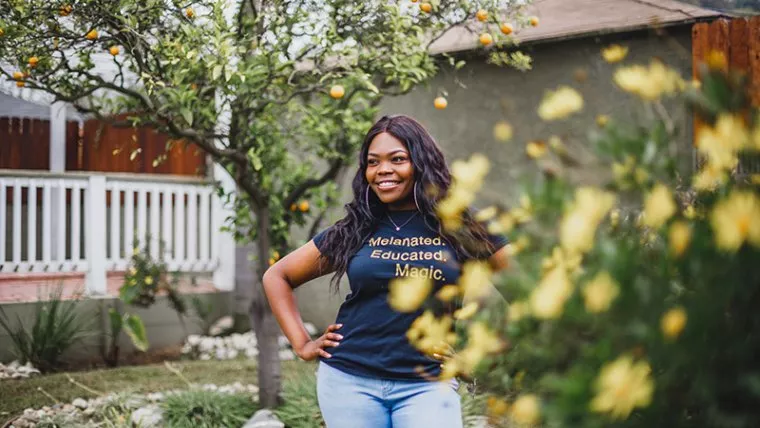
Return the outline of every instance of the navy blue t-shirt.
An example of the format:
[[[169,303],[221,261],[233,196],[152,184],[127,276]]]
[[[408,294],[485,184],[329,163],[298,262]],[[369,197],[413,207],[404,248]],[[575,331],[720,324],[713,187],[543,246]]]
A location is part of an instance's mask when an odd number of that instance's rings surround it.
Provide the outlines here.
[[[422,314],[422,309],[412,313],[400,313],[391,308],[388,302],[389,282],[394,278],[408,276],[428,277],[434,280],[434,292],[448,284],[456,284],[460,274],[460,263],[449,243],[428,227],[416,211],[399,211],[388,213],[398,227],[408,220],[398,231],[387,217],[383,219],[361,248],[349,261],[347,272],[350,290],[339,310],[336,321],[344,326],[337,332],[344,336],[338,347],[329,348],[332,358],[320,358],[321,361],[333,367],[354,375],[393,379],[420,379],[417,369],[422,369],[426,374],[437,376],[440,372],[440,362],[423,354],[409,343],[406,333],[414,320]],[[493,246],[493,253],[508,243],[504,237],[493,236],[489,238]],[[312,238],[320,252],[327,229]]]

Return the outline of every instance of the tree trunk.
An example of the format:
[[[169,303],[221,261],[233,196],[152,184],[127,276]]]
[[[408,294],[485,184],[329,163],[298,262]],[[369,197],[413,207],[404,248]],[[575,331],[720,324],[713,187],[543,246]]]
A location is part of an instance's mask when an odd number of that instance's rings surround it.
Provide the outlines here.
[[[278,336],[280,335],[280,329],[268,303],[262,286],[261,279],[268,266],[268,261],[270,249],[270,241],[269,236],[270,220],[268,207],[257,209],[256,215],[258,256],[256,265],[258,274],[254,284],[253,300],[250,307],[250,320],[257,339],[259,352],[258,359],[259,400],[262,408],[272,408],[278,406],[281,402],[281,366],[279,356]]]

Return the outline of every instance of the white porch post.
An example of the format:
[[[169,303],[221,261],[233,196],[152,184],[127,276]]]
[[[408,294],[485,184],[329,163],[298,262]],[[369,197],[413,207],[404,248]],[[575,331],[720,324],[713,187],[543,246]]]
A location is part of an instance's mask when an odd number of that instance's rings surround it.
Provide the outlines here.
[[[234,290],[235,282],[235,255],[236,243],[233,235],[231,231],[221,231],[220,229],[224,224],[224,220],[228,217],[234,215],[234,210],[229,206],[225,206],[218,196],[214,195],[212,219],[213,233],[217,234],[217,238],[215,241],[218,264],[213,276],[213,282],[217,289],[226,291],[230,291]],[[220,182],[226,193],[235,191],[236,187],[234,181],[224,168],[214,163],[214,179]]]
[[[66,103],[56,102],[50,106],[50,123],[49,170],[53,173],[62,173],[65,171],[66,149]],[[59,230],[65,230],[66,224],[59,221],[61,217],[57,215],[51,215],[51,230],[57,232],[52,234],[50,244],[52,260],[65,260],[65,242],[59,245],[59,235],[65,239],[66,233],[58,233]],[[65,204],[65,189],[56,186],[51,189],[51,213],[57,213],[64,212],[68,209]],[[64,248],[63,254],[59,254],[59,248]]]
[[[85,234],[85,253],[89,268],[86,277],[86,290],[88,295],[105,295],[107,291],[106,266],[106,238],[107,234],[106,221],[106,176],[98,175],[89,176],[89,184],[86,195]]]

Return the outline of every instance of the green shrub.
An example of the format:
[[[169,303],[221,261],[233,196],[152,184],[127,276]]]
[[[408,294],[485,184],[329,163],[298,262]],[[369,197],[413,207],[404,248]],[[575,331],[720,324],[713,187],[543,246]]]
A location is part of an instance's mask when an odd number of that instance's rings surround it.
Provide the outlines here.
[[[15,326],[12,325],[10,319],[0,305],[0,326],[11,338],[15,354],[23,363],[30,362],[38,369],[43,372],[55,370],[60,366],[59,359],[63,353],[73,345],[91,333],[92,322],[77,314],[77,300],[69,301],[62,301],[62,287],[58,286],[49,296],[47,301],[41,299],[37,301],[34,322],[30,329],[25,327],[21,317],[17,317]]]
[[[256,404],[252,402],[251,397],[240,394],[232,394],[210,391],[192,390],[168,395],[162,405],[163,417],[167,427],[174,428],[225,428],[242,426],[253,414],[257,408]]]
[[[316,376],[313,370],[303,370],[301,376],[292,376],[283,383],[282,399],[285,403],[273,411],[280,420],[284,423],[286,427],[301,428],[320,428],[325,426],[318,404],[317,393]]]

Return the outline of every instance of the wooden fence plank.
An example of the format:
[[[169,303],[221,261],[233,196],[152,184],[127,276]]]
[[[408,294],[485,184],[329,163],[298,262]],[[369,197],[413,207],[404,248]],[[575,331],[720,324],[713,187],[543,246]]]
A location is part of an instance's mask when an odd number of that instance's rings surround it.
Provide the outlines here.
[[[732,69],[746,73],[749,66],[749,47],[748,40],[749,34],[748,21],[743,18],[736,18],[731,21],[729,25],[729,64]]]
[[[751,18],[749,22],[748,37],[748,53],[749,63],[748,67],[749,71],[749,80],[750,98],[754,107],[760,107],[760,16],[756,16]]]
[[[701,81],[700,70],[701,64],[703,63],[709,50],[709,45],[710,25],[707,23],[698,23],[693,25],[692,30],[692,78],[697,81]],[[699,117],[695,113],[693,123],[693,144],[696,146],[698,139],[698,133],[703,124]]]

